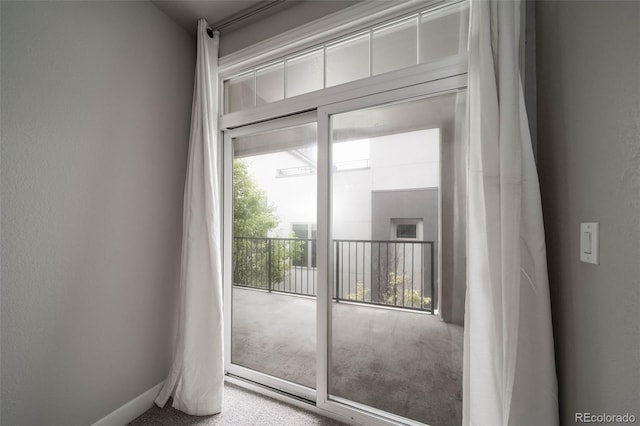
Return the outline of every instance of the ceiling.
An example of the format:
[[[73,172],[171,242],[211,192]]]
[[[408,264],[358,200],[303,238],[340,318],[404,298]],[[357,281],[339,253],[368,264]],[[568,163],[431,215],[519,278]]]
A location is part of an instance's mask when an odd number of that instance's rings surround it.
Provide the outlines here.
[[[196,35],[198,18],[206,18],[212,28],[223,26],[220,32],[229,31],[280,11],[294,4],[300,0],[211,0],[207,1],[199,0],[151,0],[157,7],[191,34]],[[235,22],[240,15],[244,17],[241,22]]]

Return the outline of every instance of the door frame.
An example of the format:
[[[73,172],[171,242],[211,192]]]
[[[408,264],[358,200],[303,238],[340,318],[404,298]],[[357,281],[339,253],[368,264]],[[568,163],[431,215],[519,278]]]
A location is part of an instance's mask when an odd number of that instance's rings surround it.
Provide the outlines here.
[[[333,250],[331,242],[331,188],[330,115],[389,104],[404,102],[458,92],[467,87],[467,74],[459,74],[448,77],[384,91],[339,102],[321,105],[316,110],[272,119],[254,124],[223,130],[223,247],[232,247],[233,213],[232,168],[233,162],[233,138],[276,130],[281,128],[317,122],[317,168],[318,201],[317,220],[317,259],[316,338],[316,390],[231,363],[231,334],[233,317],[232,294],[232,250],[223,250],[223,264],[225,341],[225,371],[231,382],[238,383],[244,380],[257,384],[251,387],[273,397],[274,391],[285,394],[294,399],[301,398],[322,414],[335,418],[345,419],[359,424],[376,425],[398,425],[425,426],[422,423],[338,397],[329,397],[328,391],[329,355],[331,336],[330,324],[331,316],[331,299],[333,268]]]
[[[316,402],[316,390],[311,388],[235,364],[231,362],[232,327],[233,315],[232,250],[223,250],[223,261],[224,329],[224,364],[226,374],[233,375],[303,399],[312,402]],[[250,135],[266,133],[288,127],[298,126],[317,122],[316,112],[312,111],[275,119],[234,129],[223,131],[223,247],[227,248],[232,247],[233,241],[233,139],[239,137]]]

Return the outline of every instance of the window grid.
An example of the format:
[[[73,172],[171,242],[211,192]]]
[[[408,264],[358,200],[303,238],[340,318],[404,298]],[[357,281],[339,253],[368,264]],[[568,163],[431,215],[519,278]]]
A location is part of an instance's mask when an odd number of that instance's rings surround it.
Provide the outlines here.
[[[364,30],[359,30],[353,33],[326,42],[314,47],[288,55],[280,60],[258,65],[249,70],[243,71],[223,81],[224,97],[224,114],[246,109],[248,108],[234,109],[230,108],[231,104],[227,99],[231,99],[230,88],[230,83],[239,78],[245,78],[251,73],[253,77],[253,104],[250,108],[258,106],[258,90],[257,71],[271,66],[282,65],[283,99],[287,99],[296,96],[327,88],[327,48],[358,39],[366,34],[368,42],[368,75],[360,79],[374,76],[373,66],[374,60],[374,34],[399,24],[413,21],[416,32],[416,56],[414,65],[425,62],[421,56],[421,30],[424,17],[431,15],[435,17],[449,13],[458,13],[462,15],[469,6],[466,1],[448,4],[443,7],[437,7],[419,11],[403,16],[393,18],[385,22]],[[294,60],[318,51],[322,51],[322,87],[311,91],[303,91],[292,96],[289,96],[287,85],[287,62]]]

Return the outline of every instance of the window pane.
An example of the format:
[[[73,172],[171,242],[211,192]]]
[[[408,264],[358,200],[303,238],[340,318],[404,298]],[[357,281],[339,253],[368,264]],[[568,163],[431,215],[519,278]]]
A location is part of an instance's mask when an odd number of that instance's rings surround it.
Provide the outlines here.
[[[396,230],[396,238],[417,238],[417,225],[415,224],[398,224]]]
[[[310,267],[309,257],[314,243],[309,237],[309,225],[316,223],[317,173],[280,178],[276,170],[280,168],[317,167],[316,123],[312,123],[233,138],[233,215],[232,272],[231,363],[312,388],[316,386],[316,323],[315,296],[317,292],[317,278],[315,269]]]
[[[284,63],[279,63],[256,70],[257,96],[257,106],[284,99]]]
[[[333,254],[330,264],[329,285],[334,299],[330,304],[328,362],[329,398],[344,403],[362,404],[427,424],[450,426],[461,425],[462,364],[464,299],[466,290],[465,263],[465,243],[463,218],[457,218],[455,234],[451,218],[459,211],[467,211],[462,205],[454,205],[453,199],[459,197],[464,203],[466,175],[453,176],[457,168],[464,169],[465,152],[463,132],[465,93],[458,92],[334,114],[330,116],[330,146],[332,162],[330,197],[330,238]],[[367,160],[369,168],[346,171],[335,166],[342,161]],[[460,150],[455,161],[451,157],[452,150]]]
[[[253,107],[255,98],[254,75],[253,71],[228,80],[224,82],[224,91],[225,113],[233,112]]]
[[[412,18],[387,25],[373,31],[372,59],[373,63],[373,74],[375,75],[411,66],[417,64],[417,18],[413,17]]]
[[[420,19],[420,62],[422,63],[457,54],[466,51],[467,47],[468,23],[468,6],[458,6],[444,9],[440,11],[423,13]]]
[[[327,46],[326,49],[326,59],[327,63],[326,70],[327,74],[326,78],[327,86],[328,87],[360,79],[368,77],[370,72],[369,57],[369,34],[367,33]]]
[[[310,155],[308,151],[314,149],[317,135],[316,124],[311,125],[303,125],[266,133],[255,134],[239,137],[234,139],[234,155],[237,157],[246,157],[254,155],[259,155],[282,151],[300,152],[304,152]],[[294,168],[288,161],[281,164],[277,164],[277,169],[273,175],[279,175],[278,170],[288,170],[313,166],[313,171],[315,175],[315,165],[304,164],[296,163]],[[298,175],[297,173],[285,173],[285,175]]]
[[[323,62],[323,50],[322,49],[304,54],[286,61],[286,96],[287,98],[321,89],[323,88],[324,71]]]

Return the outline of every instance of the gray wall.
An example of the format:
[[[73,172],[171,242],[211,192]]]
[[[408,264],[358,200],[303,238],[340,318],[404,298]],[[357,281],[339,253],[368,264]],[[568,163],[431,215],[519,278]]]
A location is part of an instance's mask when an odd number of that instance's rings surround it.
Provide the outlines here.
[[[423,241],[438,241],[438,188],[427,188],[423,189],[378,191],[372,191],[372,240],[391,240],[391,219],[400,218],[423,219]]]
[[[423,282],[427,285],[427,291],[430,282],[429,275],[432,267],[434,267],[434,295],[429,292],[423,294],[431,296],[434,306],[438,306],[437,288],[438,276],[438,226],[439,210],[438,203],[439,197],[438,188],[420,188],[405,190],[380,190],[372,191],[372,205],[371,209],[372,219],[372,228],[371,232],[372,240],[394,240],[392,233],[392,219],[418,219],[422,220],[423,229],[421,241],[429,241],[436,242],[433,246],[434,265],[430,265],[429,260],[431,254],[427,246],[418,246],[408,245],[406,253],[422,253],[415,257],[416,263],[411,265],[408,269],[408,277],[418,277],[422,270],[421,262],[425,262]],[[376,266],[372,270],[376,276],[372,277],[371,284],[371,293],[374,298],[379,292],[380,280],[377,275]],[[392,246],[381,248],[372,243],[372,249],[371,259],[376,259],[380,252],[392,254]],[[401,247],[398,252],[406,250]],[[412,255],[406,254],[410,260]],[[378,264],[377,269],[383,266]]]
[[[194,40],[149,2],[2,2],[1,40],[2,144],[1,148],[2,212],[1,392],[3,425],[89,425],[163,380],[167,372],[171,355],[173,297],[178,275],[182,203],[195,58]]]
[[[610,414],[632,412],[640,419],[640,244],[640,2],[543,1],[537,3],[537,49],[538,155],[547,241],[562,425],[574,424],[574,413],[584,411]],[[579,224],[584,221],[600,222],[600,265],[579,262]]]

